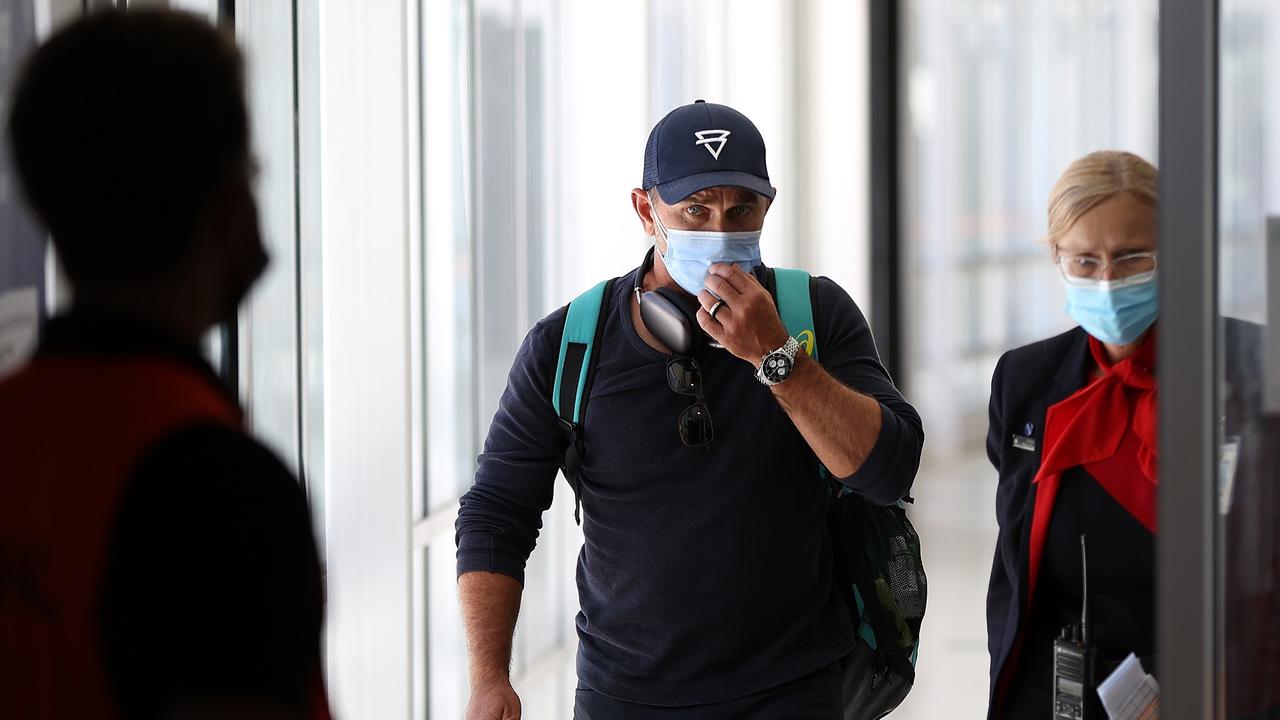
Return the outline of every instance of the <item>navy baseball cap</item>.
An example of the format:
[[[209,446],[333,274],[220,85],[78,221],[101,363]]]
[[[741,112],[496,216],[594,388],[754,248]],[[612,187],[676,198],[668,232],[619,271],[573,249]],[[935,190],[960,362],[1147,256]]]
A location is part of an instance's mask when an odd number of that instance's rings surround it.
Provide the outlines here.
[[[757,128],[746,116],[727,106],[699,101],[673,109],[652,129],[646,147],[642,188],[647,191],[656,188],[664,203],[673,204],[703,189],[719,186],[741,187],[772,199],[777,192],[770,184],[766,165],[764,141]]]

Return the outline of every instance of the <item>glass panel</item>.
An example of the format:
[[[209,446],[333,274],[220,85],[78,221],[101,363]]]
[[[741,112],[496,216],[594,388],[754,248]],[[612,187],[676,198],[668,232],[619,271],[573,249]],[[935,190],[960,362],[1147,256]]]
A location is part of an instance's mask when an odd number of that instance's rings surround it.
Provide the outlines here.
[[[426,655],[427,691],[427,718],[463,718],[467,698],[467,657],[458,601],[453,542],[445,541],[432,544],[427,551],[426,573],[427,581],[427,624],[424,631],[429,639]]]
[[[905,21],[903,185],[908,337],[907,380],[922,415],[930,419],[929,453],[946,455],[980,449],[985,416],[989,371],[1002,351],[1070,328],[1057,273],[1041,240],[1046,234],[1046,206],[1051,187],[1070,161],[1096,149],[1124,149],[1156,161],[1156,0],[1063,3],[1052,0],[967,0],[944,4],[910,0]],[[955,387],[957,370],[981,369],[965,373],[964,387]]]
[[[1098,149],[1125,149],[1155,161],[1157,105],[1157,0],[955,0],[907,0],[902,7],[902,173],[905,383],[909,397],[926,420],[925,455],[914,492],[921,501],[910,510],[927,549],[931,600],[920,652],[931,664],[894,718],[981,717],[986,710],[989,662],[984,611],[988,578],[997,529],[994,512],[996,483],[983,452],[992,370],[1003,351],[1058,334],[1074,324],[1063,311],[1064,292],[1046,245],[1048,199],[1053,184],[1072,160]]]
[[[1222,559],[1225,682],[1227,717],[1280,717],[1280,556],[1280,335],[1277,331],[1280,320],[1280,79],[1274,71],[1280,56],[1280,7],[1268,0],[1222,0],[1220,47],[1219,299],[1222,316],[1220,369],[1221,397],[1220,511],[1224,513]]]
[[[424,514],[455,499],[470,483],[477,449],[475,434],[475,327],[471,228],[469,220],[469,81],[470,26],[466,1],[424,2],[422,9],[423,154],[423,276],[425,288],[423,385],[426,393]]]
[[[411,632],[412,636],[411,684],[413,696],[412,701],[412,717],[421,720],[429,717],[430,676],[427,654],[430,641],[428,568],[430,567],[429,548],[415,548],[413,555],[413,567],[411,591],[413,595]]]
[[[322,255],[320,157],[320,9],[312,3],[298,3],[296,7],[295,27],[297,88],[298,260],[301,372],[301,427],[303,479],[311,503],[313,520],[324,553],[325,486],[324,355],[323,259]]]
[[[638,265],[648,244],[629,206],[628,192],[641,181],[642,152],[650,123],[657,120],[664,103],[688,102],[681,75],[666,68],[681,34],[677,23],[641,32],[647,18],[663,18],[663,3],[602,3],[591,0],[560,0],[559,30],[554,43],[558,55],[551,108],[555,134],[547,139],[552,153],[547,180],[560,186],[552,205],[550,242],[542,266],[551,279],[549,296],[540,303],[535,320],[600,280],[625,273]],[[678,97],[647,107],[644,79],[649,71],[664,80],[651,85],[673,88]],[[690,23],[699,22],[705,3],[684,3]],[[699,76],[713,75],[713,67],[698,62]]]
[[[39,324],[44,314],[46,261],[45,235],[29,214],[21,197],[16,168],[11,160],[8,142],[0,142],[0,375],[17,368],[35,349]],[[9,92],[23,62],[38,42],[36,9],[31,2],[16,2],[0,7],[0,114],[10,107]]]
[[[169,0],[169,7],[182,10],[204,16],[216,22],[218,13],[218,4],[217,0]]]
[[[291,6],[283,3],[253,3],[237,2],[236,33],[247,58],[247,85],[251,114],[253,147],[259,166],[256,189],[261,231],[272,262],[240,313],[240,386],[253,432],[270,446],[296,474],[300,469],[298,285],[295,165],[295,135],[293,21]]]

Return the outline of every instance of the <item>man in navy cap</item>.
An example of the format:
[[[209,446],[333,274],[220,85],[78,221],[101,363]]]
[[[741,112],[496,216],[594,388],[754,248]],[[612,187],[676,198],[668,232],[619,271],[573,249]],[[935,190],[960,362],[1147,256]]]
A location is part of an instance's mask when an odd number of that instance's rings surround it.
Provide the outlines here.
[[[730,107],[700,101],[670,111],[649,134],[642,187],[631,190],[634,211],[655,245],[641,266],[612,284],[605,296],[588,376],[591,380],[578,482],[585,540],[579,561],[577,718],[841,718],[840,660],[853,648],[853,628],[832,577],[832,549],[824,522],[831,490],[816,472],[816,462],[871,501],[888,505],[907,495],[917,469],[923,436],[919,416],[898,392],[880,363],[867,322],[851,298],[831,280],[819,277],[810,285],[816,335],[822,346],[822,366],[798,350],[812,339],[789,336],[763,278],[759,235],[776,193],[768,179],[763,138],[750,120]],[[568,309],[562,307],[532,328],[520,350],[481,455],[474,486],[462,499],[457,526],[459,584],[470,653],[470,720],[519,719],[521,706],[509,678],[511,646],[527,560],[552,497],[556,473],[567,443],[553,394]]]

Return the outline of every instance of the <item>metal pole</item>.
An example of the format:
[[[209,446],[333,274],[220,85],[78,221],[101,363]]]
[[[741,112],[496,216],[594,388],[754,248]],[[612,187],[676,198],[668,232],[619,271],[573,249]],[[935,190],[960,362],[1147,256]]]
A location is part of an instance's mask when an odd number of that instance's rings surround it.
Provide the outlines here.
[[[870,148],[871,284],[872,302],[870,310],[872,328],[883,364],[901,388],[905,382],[901,317],[903,301],[900,254],[900,190],[899,129],[901,122],[899,107],[899,47],[900,41],[899,0],[869,0],[870,88]]]
[[[1158,341],[1160,471],[1157,632],[1163,717],[1167,720],[1199,720],[1221,717],[1221,590],[1217,572],[1220,525],[1217,510],[1218,381],[1220,346],[1218,330],[1217,149],[1218,0],[1161,0],[1159,53],[1160,199],[1158,216],[1161,254],[1160,283],[1161,317]]]

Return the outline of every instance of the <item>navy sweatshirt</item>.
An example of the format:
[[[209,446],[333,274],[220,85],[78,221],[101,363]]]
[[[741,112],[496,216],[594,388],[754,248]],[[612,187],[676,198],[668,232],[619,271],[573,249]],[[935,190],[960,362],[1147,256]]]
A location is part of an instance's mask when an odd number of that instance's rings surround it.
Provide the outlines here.
[[[630,319],[634,271],[614,285],[604,325],[597,370],[583,425],[582,501],[585,542],[579,555],[578,672],[581,687],[631,702],[668,706],[721,702],[787,683],[844,656],[853,646],[851,622],[832,583],[830,541],[824,524],[830,489],[817,475],[815,456],[769,390],[754,378],[755,367],[721,350],[709,350],[699,358],[715,439],[711,449],[683,447],[676,422],[688,399],[669,390],[665,378],[666,357],[642,341]],[[557,450],[565,442],[550,398],[566,307],[539,322],[522,343],[485,444],[473,486],[462,498],[457,524],[458,572],[484,571],[508,574],[521,582],[557,477]],[[874,449],[856,474],[841,480],[875,502],[889,505],[907,494],[918,466],[923,436],[919,415],[902,397],[880,363],[867,322],[853,300],[833,281],[818,277],[813,295],[819,355],[825,369],[846,385],[881,402],[883,421]]]

